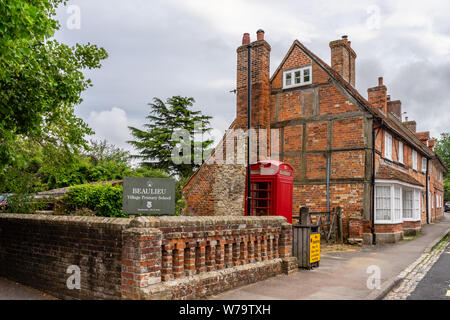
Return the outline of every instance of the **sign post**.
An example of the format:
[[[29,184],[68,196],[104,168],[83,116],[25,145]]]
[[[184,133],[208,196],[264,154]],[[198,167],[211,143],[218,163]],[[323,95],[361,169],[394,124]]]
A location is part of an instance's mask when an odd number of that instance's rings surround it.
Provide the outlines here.
[[[173,215],[175,212],[175,182],[173,179],[163,178],[146,178],[124,177],[123,184],[123,213],[133,215]]]

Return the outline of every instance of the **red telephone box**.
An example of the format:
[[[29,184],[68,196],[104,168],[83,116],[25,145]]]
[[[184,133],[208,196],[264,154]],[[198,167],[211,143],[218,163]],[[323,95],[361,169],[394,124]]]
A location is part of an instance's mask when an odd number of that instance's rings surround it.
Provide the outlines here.
[[[286,217],[288,223],[292,223],[293,189],[293,170],[291,166],[283,162],[272,160],[264,160],[251,165],[251,215],[247,211],[247,186],[246,189],[246,198],[245,209],[246,215],[259,216],[282,216]]]

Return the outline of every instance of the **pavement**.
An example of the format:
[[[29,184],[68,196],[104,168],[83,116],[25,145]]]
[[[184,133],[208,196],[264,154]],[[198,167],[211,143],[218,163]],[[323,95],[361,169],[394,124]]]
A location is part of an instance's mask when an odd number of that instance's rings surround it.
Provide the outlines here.
[[[450,230],[450,214],[446,213],[445,217],[439,222],[423,226],[421,235],[409,241],[402,241],[398,243],[372,246],[363,246],[360,251],[338,252],[333,252],[322,255],[319,268],[311,270],[301,270],[290,275],[282,275],[226,292],[211,298],[218,300],[300,300],[362,300],[381,299],[395,287],[402,279],[399,275],[427,251],[431,251]],[[377,274],[380,281],[376,281]]]
[[[405,270],[410,269],[422,260],[422,256],[434,251],[433,249],[450,230],[450,214],[446,213],[445,217],[440,222],[423,226],[421,235],[413,240],[400,242],[396,244],[369,246],[363,246],[360,251],[332,252],[321,255],[320,267],[309,271],[301,270],[290,275],[282,275],[226,292],[210,299],[223,300],[229,299],[234,300],[312,300],[316,299],[327,300],[360,300],[381,299],[401,282],[405,276]],[[417,288],[417,292],[410,297],[418,299],[430,297],[436,292],[440,295],[445,286],[450,284],[448,277],[448,266],[450,262],[450,253],[443,253],[441,258],[432,266],[430,275],[425,277],[423,286],[430,289],[421,289],[422,281]],[[0,277],[0,300],[52,300],[56,298],[37,290]],[[373,281],[378,274],[380,281]],[[437,260],[436,255],[430,255]]]
[[[33,288],[29,287],[7,279],[0,277],[0,300],[55,300],[56,298]]]

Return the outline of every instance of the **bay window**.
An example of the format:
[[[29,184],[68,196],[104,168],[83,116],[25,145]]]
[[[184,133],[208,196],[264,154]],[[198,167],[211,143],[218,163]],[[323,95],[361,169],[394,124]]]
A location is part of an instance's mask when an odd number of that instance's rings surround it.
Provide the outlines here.
[[[379,180],[376,182],[375,193],[375,224],[392,224],[401,223],[404,221],[421,221],[420,204],[421,188],[417,186],[411,185],[399,181]]]

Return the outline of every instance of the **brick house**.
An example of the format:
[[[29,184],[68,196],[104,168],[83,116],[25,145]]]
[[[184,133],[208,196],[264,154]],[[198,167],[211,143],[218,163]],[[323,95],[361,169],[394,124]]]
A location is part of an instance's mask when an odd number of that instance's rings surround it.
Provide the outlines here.
[[[331,55],[331,67],[296,39],[274,73],[270,75],[270,46],[264,39],[264,31],[258,29],[256,41],[250,42],[249,34],[244,34],[241,46],[237,47],[237,90],[236,117],[229,129],[247,129],[247,46],[251,44],[252,64],[252,128],[267,129],[268,148],[256,155],[257,159],[270,158],[270,148],[277,147],[280,160],[289,164],[294,168],[293,216],[298,215],[299,207],[308,206],[313,211],[323,211],[336,206],[342,207],[344,215],[344,233],[347,238],[363,239],[367,243],[371,242],[375,233],[379,242],[394,242],[402,238],[404,234],[417,232],[423,224],[434,221],[443,216],[443,174],[447,169],[433,150],[434,144],[428,132],[416,132],[416,123],[412,121],[402,122],[402,106],[399,100],[392,101],[380,76],[377,87],[368,88],[368,99],[364,98],[355,88],[355,66],[356,54],[346,36],[330,43]],[[229,163],[218,164],[206,161],[190,179],[183,190],[187,203],[187,211],[195,215],[244,215],[245,164]],[[229,130],[217,148],[221,151],[230,146],[225,143]],[[278,129],[277,137],[272,136],[270,129]]]

